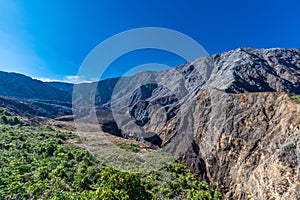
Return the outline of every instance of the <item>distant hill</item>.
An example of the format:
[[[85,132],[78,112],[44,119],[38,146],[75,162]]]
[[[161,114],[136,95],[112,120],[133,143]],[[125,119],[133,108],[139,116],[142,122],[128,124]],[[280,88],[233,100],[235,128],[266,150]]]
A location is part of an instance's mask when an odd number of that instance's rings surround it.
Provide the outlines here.
[[[70,86],[68,90],[69,91],[60,89],[38,80],[33,79],[27,76],[21,74],[4,72],[0,71],[0,105],[7,107],[13,110],[21,115],[30,116],[41,116],[53,118],[63,115],[72,114],[71,107],[72,109],[71,102],[72,90]],[[72,86],[72,84],[58,83],[59,85],[63,85]]]
[[[62,82],[43,82],[39,80],[36,80],[24,75],[16,73],[12,73],[0,71],[0,99],[0,105],[7,107],[13,108],[21,114],[25,115],[29,114],[54,118],[61,116],[72,114],[72,104],[71,106],[73,88],[74,84]],[[97,88],[95,97],[96,105],[100,106],[110,101],[110,100],[114,87],[120,78],[112,78],[97,82],[87,83],[81,83],[78,85],[83,93],[82,96],[86,96],[90,97],[90,92],[92,86]],[[23,109],[26,104],[29,109]]]
[[[43,82],[46,84],[50,86],[59,90],[64,91],[70,93],[73,89],[73,85],[72,83],[58,82]]]
[[[71,96],[69,92],[62,91],[43,82],[38,80],[35,80],[27,76],[21,74],[4,72],[0,71],[0,96],[4,96],[9,97],[20,99],[38,99],[43,100],[66,101],[71,101]]]

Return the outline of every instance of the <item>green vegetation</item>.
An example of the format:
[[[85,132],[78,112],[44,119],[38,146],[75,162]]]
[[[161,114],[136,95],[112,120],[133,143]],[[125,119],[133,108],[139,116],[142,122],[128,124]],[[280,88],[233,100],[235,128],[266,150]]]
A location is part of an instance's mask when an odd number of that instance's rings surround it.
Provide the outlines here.
[[[21,120],[17,117],[16,116],[12,116],[12,114],[6,109],[2,107],[0,107],[0,123],[5,124],[14,125],[21,124],[19,125],[23,124]]]
[[[135,152],[135,153],[139,152],[141,148],[140,149],[139,145],[131,143],[115,142],[115,144],[119,147],[128,151]]]
[[[183,165],[177,162],[176,162],[158,171],[149,173],[145,180],[145,186],[147,191],[151,191],[153,199],[173,199],[173,198],[198,200],[221,199],[221,195],[217,190],[211,189],[207,183],[200,182],[195,174],[194,174]]]
[[[0,167],[0,199],[98,199],[149,199],[151,195],[145,188],[142,183],[141,175],[128,172],[122,172],[103,166],[99,166],[96,157],[84,150],[66,144],[66,140],[75,137],[70,133],[64,133],[51,130],[47,127],[43,128],[37,127],[22,127],[3,125],[0,128]]]
[[[68,142],[69,139],[78,139],[75,135],[70,132],[59,132],[54,130],[50,127],[33,127],[22,125],[21,120],[16,126],[3,120],[0,125],[0,199],[76,199],[80,200],[89,199],[105,199],[109,200],[120,199],[168,199],[172,198],[191,199],[221,199],[220,193],[210,187],[205,183],[198,181],[196,175],[192,174],[183,164],[175,163],[158,171],[145,174],[119,171],[106,166],[102,165],[97,155],[92,154],[87,151],[71,145]],[[138,146],[127,144],[117,144],[131,151],[135,151],[140,150]],[[14,117],[1,110],[1,115],[7,117],[8,121]]]
[[[290,97],[293,98],[291,99],[298,103],[300,103],[300,96],[294,96]]]

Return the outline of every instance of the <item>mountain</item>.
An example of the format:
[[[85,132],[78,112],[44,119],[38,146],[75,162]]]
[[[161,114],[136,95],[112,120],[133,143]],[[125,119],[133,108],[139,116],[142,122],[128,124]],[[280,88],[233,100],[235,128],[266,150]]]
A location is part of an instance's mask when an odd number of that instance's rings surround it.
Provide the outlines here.
[[[2,101],[0,99],[0,105],[17,110],[19,113],[27,116],[31,115],[46,116],[44,117],[55,118],[61,116],[72,114],[72,98],[73,84],[62,82],[42,82],[21,74],[4,72],[0,71],[0,97]],[[89,92],[91,87],[97,87],[96,98],[97,105],[102,105],[110,100],[114,86],[117,82],[119,78],[111,78],[103,81],[88,83],[80,83],[78,87],[85,91]]]
[[[5,96],[10,97],[21,99],[39,99],[46,100],[65,101],[69,98],[70,99],[69,93],[64,92],[53,87],[49,86],[41,81],[32,79],[32,78],[20,74],[14,73],[0,72],[0,92],[1,96]]]
[[[300,104],[289,98],[293,95],[300,94],[300,51],[296,49],[259,49],[241,48],[235,50],[199,59],[189,62],[176,68],[157,73],[145,72],[128,78],[120,79],[112,96],[110,103],[114,116],[112,123],[104,123],[104,129],[113,132],[120,130],[123,137],[142,141],[148,138],[158,137],[161,141],[155,144],[177,156],[184,163],[204,180],[219,188],[226,199],[299,199],[300,190],[299,185],[300,125]],[[117,126],[111,126],[113,121]]]
[[[14,110],[21,115],[34,117],[37,116],[41,116],[53,118],[62,115],[72,114],[71,107],[72,109],[71,100],[71,91],[64,91],[48,85],[48,84],[38,80],[36,80],[24,75],[15,73],[9,73],[0,71],[0,105]]]
[[[88,123],[92,122],[95,110],[103,131],[122,137],[151,143],[176,156],[194,172],[198,174],[199,179],[218,187],[226,199],[300,199],[299,175],[300,157],[300,104],[290,97],[300,94],[300,49],[282,49],[278,48],[268,49],[239,48],[234,50],[194,60],[177,67],[160,72],[143,72],[130,77],[115,78],[92,83],[84,83],[76,85],[61,83],[44,83],[20,75],[4,73],[0,78],[1,84],[0,95],[5,96],[0,103],[10,105],[19,105],[23,102],[39,115],[53,118],[72,114],[71,96],[73,87],[77,92],[73,97],[73,114],[75,119],[82,119]],[[5,76],[10,76],[18,81],[10,82]],[[19,85],[25,88],[19,92]]]
[[[44,83],[50,86],[59,90],[64,91],[70,93],[73,89],[73,85],[72,83],[60,82],[46,82]]]

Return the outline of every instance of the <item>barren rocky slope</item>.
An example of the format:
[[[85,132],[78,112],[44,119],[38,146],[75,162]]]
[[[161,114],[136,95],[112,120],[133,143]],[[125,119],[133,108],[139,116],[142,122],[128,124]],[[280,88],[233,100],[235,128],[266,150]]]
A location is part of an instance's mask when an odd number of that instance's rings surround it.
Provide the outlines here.
[[[121,79],[117,85],[110,101],[111,106],[117,126],[110,126],[110,131],[115,131],[118,127],[124,137],[140,140],[159,138],[157,145],[161,145],[165,150],[176,155],[204,180],[220,188],[227,199],[299,199],[300,190],[299,186],[300,142],[300,108],[299,104],[291,100],[289,95],[300,94],[300,51],[296,49],[270,49],[266,50],[244,49],[238,49],[232,51],[192,61],[176,68],[159,73],[153,73],[147,72],[136,75],[132,78]]]
[[[260,49],[240,48],[231,51],[191,61],[178,67],[159,72],[145,72],[129,77],[110,79],[94,83],[77,85],[81,92],[73,97],[75,119],[84,118],[88,122],[94,111],[94,105],[89,104],[95,99],[97,119],[105,131],[121,137],[149,142],[176,156],[198,175],[200,179],[218,187],[226,199],[300,199],[300,179],[299,175],[300,157],[300,104],[292,100],[291,95],[300,95],[300,49]],[[63,101],[26,98],[25,107],[33,113],[54,117],[65,115],[70,115],[71,109],[70,98]],[[46,85],[53,91],[58,91],[72,95],[72,86],[58,83]],[[9,105],[16,109],[24,107],[23,102],[2,97],[0,103]],[[97,91],[92,89],[98,84]],[[16,97],[12,93],[10,97]]]
[[[189,107],[182,108],[181,115],[171,120],[164,128],[160,135],[167,142],[166,147],[168,150],[179,154],[180,158],[189,165],[191,169],[201,174],[203,178],[207,178],[212,184],[219,187],[227,199],[299,199],[300,190],[299,186],[300,142],[300,104],[292,101],[288,95],[284,93],[260,93],[230,94],[214,90],[199,91],[194,99],[190,100]],[[181,148],[187,146],[185,137],[190,137],[189,141],[195,141],[198,150],[194,151]],[[182,132],[182,119],[189,119],[193,123],[187,132]],[[173,136],[168,135],[171,131]]]

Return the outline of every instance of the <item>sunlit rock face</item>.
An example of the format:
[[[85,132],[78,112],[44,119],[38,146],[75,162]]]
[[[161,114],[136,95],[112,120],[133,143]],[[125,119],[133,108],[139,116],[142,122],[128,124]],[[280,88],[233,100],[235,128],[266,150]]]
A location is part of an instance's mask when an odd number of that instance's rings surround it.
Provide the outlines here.
[[[117,105],[113,111],[119,112],[118,107],[124,108],[123,117],[115,118],[124,137],[133,136],[132,139],[139,140],[149,133],[155,134],[160,137],[162,141],[160,145],[163,149],[174,154],[191,169],[204,181],[218,187],[227,199],[299,199],[300,130],[300,105],[291,99],[290,95],[300,94],[300,51],[296,49],[268,49],[264,50],[248,49],[237,49],[231,51],[192,61],[176,68],[156,73],[147,72],[136,75],[128,79],[121,80],[110,101],[111,105]]]

